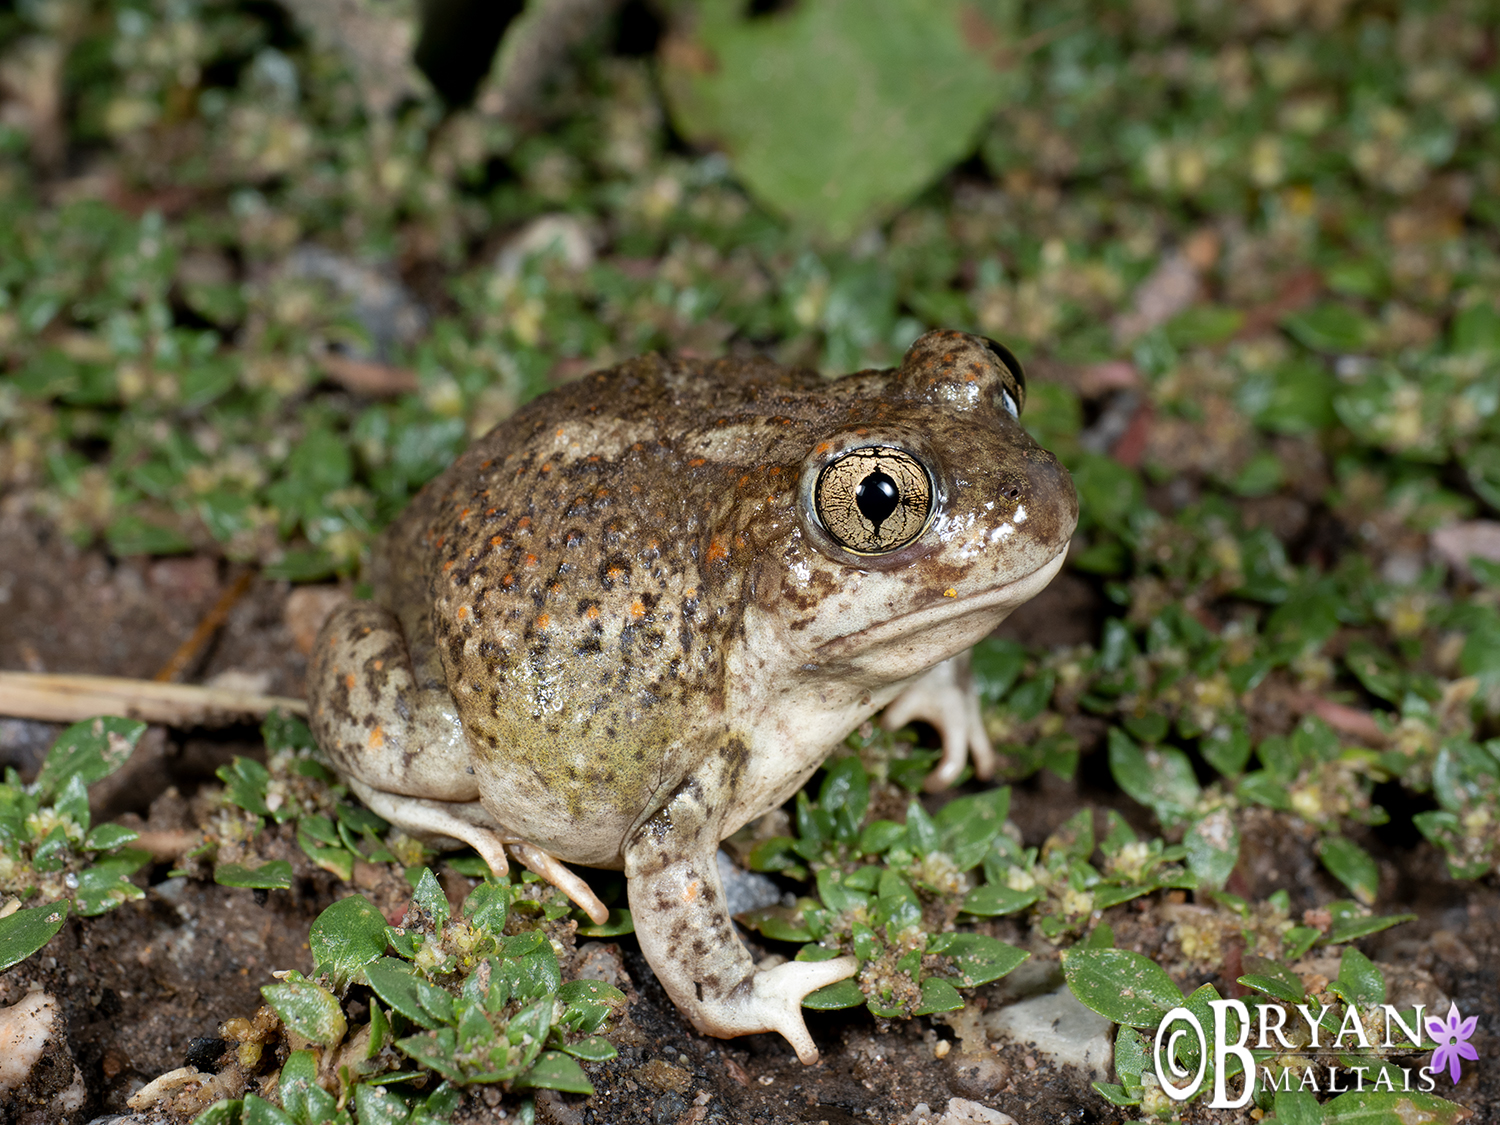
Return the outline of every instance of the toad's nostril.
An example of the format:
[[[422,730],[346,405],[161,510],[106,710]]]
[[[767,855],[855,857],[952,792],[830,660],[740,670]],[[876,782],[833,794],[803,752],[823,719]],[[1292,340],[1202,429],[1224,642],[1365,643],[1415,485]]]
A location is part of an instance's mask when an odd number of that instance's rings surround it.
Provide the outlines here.
[[[1021,492],[1019,486],[1013,485],[1004,490],[1003,494],[1010,500],[1015,500],[1019,499]]]

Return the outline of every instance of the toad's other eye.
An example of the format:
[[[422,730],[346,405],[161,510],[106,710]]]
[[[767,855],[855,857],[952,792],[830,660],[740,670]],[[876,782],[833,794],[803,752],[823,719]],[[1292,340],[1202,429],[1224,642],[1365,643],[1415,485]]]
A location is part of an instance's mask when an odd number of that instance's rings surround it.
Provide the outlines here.
[[[1000,400],[1003,407],[1012,417],[1018,419],[1019,415],[1019,409],[1015,399],[1008,390],[1000,390]]]
[[[838,545],[853,553],[869,555],[887,554],[913,542],[926,527],[932,510],[932,483],[928,471],[911,453],[895,447],[873,446],[849,451],[823,468],[813,489],[817,519]]]

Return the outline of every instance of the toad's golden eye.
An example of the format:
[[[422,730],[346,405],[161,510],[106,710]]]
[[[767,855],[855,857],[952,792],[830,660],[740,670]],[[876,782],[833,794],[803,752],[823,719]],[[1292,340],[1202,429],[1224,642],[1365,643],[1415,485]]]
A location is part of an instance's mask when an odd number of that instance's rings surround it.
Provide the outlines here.
[[[817,479],[814,491],[816,514],[823,527],[839,545],[850,552],[869,555],[886,554],[913,542],[925,529],[932,509],[932,483],[928,472],[918,460],[903,449],[883,446],[873,446],[851,450],[823,468]]]

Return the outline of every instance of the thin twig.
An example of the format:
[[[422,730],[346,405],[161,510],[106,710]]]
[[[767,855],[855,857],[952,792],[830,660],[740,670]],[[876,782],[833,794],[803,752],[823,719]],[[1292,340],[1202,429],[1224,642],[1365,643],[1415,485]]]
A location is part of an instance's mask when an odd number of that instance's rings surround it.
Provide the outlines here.
[[[0,672],[0,716],[68,723],[103,715],[118,715],[176,727],[223,726],[242,721],[263,719],[274,708],[304,716],[308,708],[304,700],[226,689],[106,676],[6,672]]]
[[[167,662],[155,675],[154,680],[160,683],[172,683],[182,675],[225,621],[230,611],[251,587],[255,571],[246,568],[202,619],[189,637],[180,645]]]

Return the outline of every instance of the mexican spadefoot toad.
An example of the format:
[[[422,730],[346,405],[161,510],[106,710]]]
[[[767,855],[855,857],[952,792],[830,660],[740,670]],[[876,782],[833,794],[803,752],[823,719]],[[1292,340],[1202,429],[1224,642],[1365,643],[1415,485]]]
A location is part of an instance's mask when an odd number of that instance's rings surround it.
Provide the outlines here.
[[[1060,569],[1078,513],[1070,477],[1016,420],[1026,395],[1020,364],[998,343],[958,332],[931,332],[913,343],[900,367],[831,380],[761,360],[698,361],[646,356],[574,382],[538,399],[486,435],[422,492],[378,541],[370,574],[375,598],[339,609],[318,636],[310,672],[313,731],[338,769],[369,808],[415,836],[467,842],[500,874],[509,854],[561,887],[599,922],[606,910],[566,863],[624,869],[638,940],[661,984],[697,1029],[721,1037],[776,1030],[806,1063],[818,1057],[800,1010],[805,994],[856,972],[854,957],[757,969],[731,926],[714,856],[720,839],[790,798],[854,727],[884,707],[889,721],[928,718],[942,733],[945,750],[934,781],[951,782],[969,754],[984,777],[993,758],[968,681],[967,650]]]

